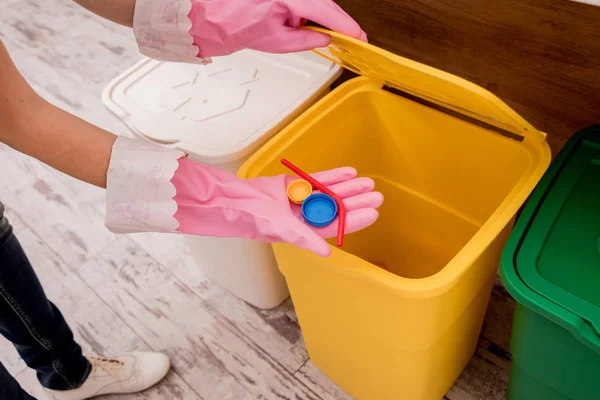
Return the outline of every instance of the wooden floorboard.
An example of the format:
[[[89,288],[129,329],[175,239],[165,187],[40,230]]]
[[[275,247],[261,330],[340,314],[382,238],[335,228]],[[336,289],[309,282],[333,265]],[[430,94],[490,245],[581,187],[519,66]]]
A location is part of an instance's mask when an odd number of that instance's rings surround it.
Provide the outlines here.
[[[172,237],[165,241],[164,235],[156,234],[136,234],[131,236],[132,240],[168,269],[179,282],[188,286],[213,314],[220,314],[233,323],[237,330],[246,336],[267,353],[278,360],[288,371],[293,373],[305,363],[308,358],[301,336],[299,325],[289,301],[274,310],[265,311],[257,309],[241,301],[231,294],[206,278],[196,266],[188,248],[182,237]]]

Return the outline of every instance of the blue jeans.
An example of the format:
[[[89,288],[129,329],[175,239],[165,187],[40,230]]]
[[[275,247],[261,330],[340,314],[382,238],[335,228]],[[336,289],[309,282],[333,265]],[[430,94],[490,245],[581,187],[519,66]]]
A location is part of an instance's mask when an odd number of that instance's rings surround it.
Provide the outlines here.
[[[48,300],[34,271],[4,214],[4,207],[0,202],[0,334],[13,343],[22,358],[29,367],[35,369],[40,383],[47,388],[57,390],[66,390],[79,387],[86,379],[91,369],[89,362],[82,354],[81,348],[74,340],[72,332],[58,309]],[[33,400],[0,363],[0,399],[21,400]]]

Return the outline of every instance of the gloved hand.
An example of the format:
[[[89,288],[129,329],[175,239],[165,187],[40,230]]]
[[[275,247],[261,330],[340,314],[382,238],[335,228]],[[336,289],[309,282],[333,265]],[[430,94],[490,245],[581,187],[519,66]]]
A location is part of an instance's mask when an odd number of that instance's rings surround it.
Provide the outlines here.
[[[210,62],[209,57],[227,55],[243,49],[251,49],[271,53],[285,53],[302,51],[329,46],[330,37],[322,33],[300,29],[308,19],[335,31],[366,41],[366,35],[355,21],[331,0],[137,0],[134,17],[134,32],[141,52],[147,56],[162,60],[204,63]]]
[[[324,228],[313,228],[303,221],[299,206],[289,203],[286,192],[287,184],[296,178],[285,175],[244,180],[217,168],[197,163],[185,158],[184,153],[164,148],[148,143],[119,137],[113,147],[107,178],[107,204],[106,223],[110,230],[117,233],[149,231],[176,232],[205,236],[248,238],[265,242],[287,242],[312,251],[321,256],[328,256],[332,249],[323,238],[335,237],[337,232],[337,221]],[[314,176],[342,198],[347,209],[346,224],[346,234],[366,228],[375,222],[378,217],[377,209],[384,201],[381,193],[373,192],[374,182],[367,178],[357,178],[356,169],[346,167],[319,173]]]

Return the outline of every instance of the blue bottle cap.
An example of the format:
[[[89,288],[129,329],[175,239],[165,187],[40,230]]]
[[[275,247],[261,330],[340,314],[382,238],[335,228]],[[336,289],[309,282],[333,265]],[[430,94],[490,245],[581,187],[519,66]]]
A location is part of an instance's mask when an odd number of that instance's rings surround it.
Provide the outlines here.
[[[308,197],[302,204],[302,214],[306,222],[310,225],[316,227],[324,227],[330,225],[334,220],[337,214],[337,204],[333,198],[323,193],[316,193]]]

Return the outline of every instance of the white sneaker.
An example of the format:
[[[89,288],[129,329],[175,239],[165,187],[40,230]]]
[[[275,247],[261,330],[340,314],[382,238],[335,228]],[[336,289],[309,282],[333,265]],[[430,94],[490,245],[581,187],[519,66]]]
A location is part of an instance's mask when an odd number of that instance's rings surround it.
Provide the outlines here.
[[[45,389],[49,400],[82,400],[106,394],[118,394],[139,392],[152,386],[164,378],[170,368],[170,362],[167,356],[159,353],[150,353],[136,352],[126,354],[113,358],[87,357],[93,367],[90,374],[81,387],[72,390],[60,391]]]

